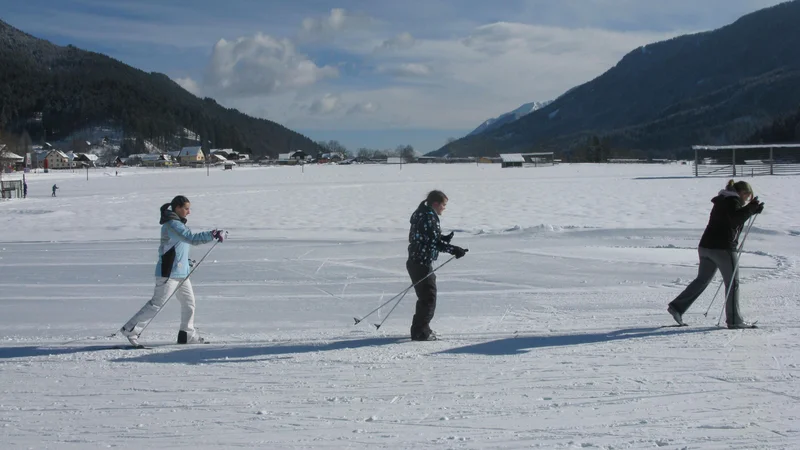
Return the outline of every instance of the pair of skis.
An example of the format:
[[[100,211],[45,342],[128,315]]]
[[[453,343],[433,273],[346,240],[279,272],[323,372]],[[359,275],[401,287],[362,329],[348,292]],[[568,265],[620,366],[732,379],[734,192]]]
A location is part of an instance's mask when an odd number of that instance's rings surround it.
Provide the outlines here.
[[[685,323],[684,323],[682,324],[678,324],[666,325],[660,327],[662,328],[676,328],[687,327],[690,325]],[[755,322],[754,322],[749,326],[745,328],[733,328],[736,329],[755,329],[760,328],[756,325],[758,321],[757,321]]]

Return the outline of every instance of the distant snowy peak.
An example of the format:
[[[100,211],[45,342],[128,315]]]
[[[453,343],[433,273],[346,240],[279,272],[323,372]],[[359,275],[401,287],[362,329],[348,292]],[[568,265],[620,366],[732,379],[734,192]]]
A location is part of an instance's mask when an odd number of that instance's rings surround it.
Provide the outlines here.
[[[467,135],[476,135],[499,127],[506,124],[517,120],[524,116],[544,107],[553,102],[551,101],[541,102],[532,102],[521,105],[520,107],[510,112],[503,114],[498,117],[489,119],[484,122],[478,127]]]
[[[510,114],[514,116],[515,120],[520,118],[523,116],[533,112],[546,106],[553,101],[547,101],[545,102],[533,102],[524,104],[515,110],[511,112],[506,114],[506,115]]]

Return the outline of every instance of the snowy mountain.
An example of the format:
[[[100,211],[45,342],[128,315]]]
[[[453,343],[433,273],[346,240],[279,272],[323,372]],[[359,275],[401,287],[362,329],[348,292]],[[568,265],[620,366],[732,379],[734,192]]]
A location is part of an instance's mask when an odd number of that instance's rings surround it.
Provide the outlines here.
[[[150,141],[165,149],[177,132],[192,141],[197,142],[197,133],[202,137],[206,146],[219,148],[250,149],[255,156],[268,155],[275,157],[279,154],[300,149],[317,155],[321,149],[314,141],[275,122],[250,116],[219,104],[211,98],[199,98],[187,91],[165,74],[140,70],[104,55],[79,49],[71,45],[60,46],[27,34],[0,19],[0,129],[17,134],[27,131],[34,142],[42,141],[47,129],[47,140],[63,140],[74,134],[81,135],[85,129],[108,123],[125,131],[125,136]],[[148,150],[137,148],[132,153],[142,153]],[[27,121],[38,116],[39,120]]]
[[[685,35],[633,49],[605,73],[562,94],[551,104],[498,128],[467,136],[447,144],[429,155],[458,157],[529,151],[555,151],[564,154],[585,149],[590,138],[605,137],[615,149],[644,150],[658,157],[671,157],[695,144],[721,145],[747,142],[753,134],[779,117],[796,111],[800,102],[800,26],[800,0],[795,0],[754,12],[716,30]]]
[[[524,116],[544,107],[550,104],[552,100],[544,102],[532,102],[521,105],[520,107],[510,112],[501,115],[495,118],[488,119],[466,136],[474,135],[498,128],[503,125],[517,120]]]

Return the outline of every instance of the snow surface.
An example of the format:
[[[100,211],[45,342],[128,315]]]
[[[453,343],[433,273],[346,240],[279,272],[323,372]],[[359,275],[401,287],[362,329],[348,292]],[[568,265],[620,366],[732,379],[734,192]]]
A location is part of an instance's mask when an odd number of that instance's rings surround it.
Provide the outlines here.
[[[661,328],[672,323],[665,306],[695,276],[696,247],[714,196],[726,179],[691,177],[688,165],[569,165],[507,170],[495,165],[443,165],[363,166],[353,165],[267,168],[194,169],[104,169],[86,171],[28,174],[29,199],[0,202],[0,364],[0,448],[267,448],[284,449],[615,448],[717,449],[800,448],[798,267],[800,232],[796,176],[748,178],[767,206],[747,240],[741,271],[743,315],[763,328],[733,331],[715,327],[722,298],[703,316],[718,285],[716,279],[686,316],[689,328]],[[180,347],[171,345],[177,334],[179,304],[171,302],[141,337],[153,350],[109,349],[126,341],[107,337],[151,296],[158,235],[158,207],[178,193],[193,200],[189,225],[196,231],[219,227],[230,230],[229,240],[217,246],[192,276],[197,302],[197,325],[211,345]],[[454,243],[470,248],[469,254],[438,271],[439,301],[433,327],[445,339],[417,344],[406,339],[415,301],[410,293],[377,332],[370,324],[385,319],[391,304],[355,327],[352,318],[368,313],[410,284],[404,266],[408,216],[430,188],[441,188],[451,197],[442,221],[444,231],[456,230]],[[199,260],[211,246],[194,248],[192,257]],[[53,182],[59,184],[58,198],[49,197]]]

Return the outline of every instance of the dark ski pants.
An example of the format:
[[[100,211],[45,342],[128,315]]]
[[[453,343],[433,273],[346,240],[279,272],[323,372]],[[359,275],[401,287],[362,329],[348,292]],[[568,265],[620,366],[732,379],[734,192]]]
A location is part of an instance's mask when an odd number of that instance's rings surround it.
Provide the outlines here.
[[[430,328],[430,323],[434,316],[436,305],[437,288],[436,283],[436,275],[431,273],[433,270],[431,265],[424,265],[408,260],[406,266],[412,282],[416,285],[414,289],[418,298],[416,305],[416,309],[411,326],[411,337],[419,339],[427,339],[432,332]],[[430,276],[426,277],[430,273]]]
[[[698,276],[669,305],[682,314],[686,312],[695,300],[701,295],[712,280],[718,268],[721,272],[726,288],[726,324],[739,324],[743,322],[739,310],[738,270],[734,278],[733,273],[736,263],[736,255],[733,250],[711,249],[700,247],[698,249],[699,259]]]

